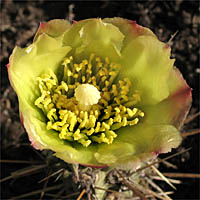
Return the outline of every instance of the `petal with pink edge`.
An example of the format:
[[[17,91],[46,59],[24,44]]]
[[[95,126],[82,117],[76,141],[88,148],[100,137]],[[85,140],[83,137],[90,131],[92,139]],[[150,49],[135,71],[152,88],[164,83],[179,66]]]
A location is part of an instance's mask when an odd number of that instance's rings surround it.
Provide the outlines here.
[[[45,33],[51,37],[58,37],[63,34],[66,30],[70,28],[71,25],[70,24],[67,20],[59,19],[53,19],[55,20],[51,20],[47,22],[41,22],[36,34],[34,38],[34,41],[36,41],[40,34]]]

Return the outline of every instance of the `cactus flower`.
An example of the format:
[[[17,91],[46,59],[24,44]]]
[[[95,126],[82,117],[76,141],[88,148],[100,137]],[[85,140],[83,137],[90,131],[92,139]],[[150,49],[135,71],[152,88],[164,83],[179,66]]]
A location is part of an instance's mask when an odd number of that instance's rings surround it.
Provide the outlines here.
[[[47,149],[52,150],[56,156],[69,163],[77,163],[97,167],[110,166],[124,168],[136,168],[143,162],[155,157],[160,153],[165,153],[176,147],[181,143],[180,128],[191,104],[191,89],[186,83],[178,69],[174,67],[174,59],[170,58],[170,46],[158,40],[154,33],[149,29],[136,24],[136,22],[120,18],[106,18],[104,19],[89,19],[76,22],[71,25],[65,20],[52,20],[46,23],[41,23],[32,44],[25,48],[15,47],[9,61],[8,68],[9,78],[12,86],[18,95],[20,115],[33,147],[40,150]]]

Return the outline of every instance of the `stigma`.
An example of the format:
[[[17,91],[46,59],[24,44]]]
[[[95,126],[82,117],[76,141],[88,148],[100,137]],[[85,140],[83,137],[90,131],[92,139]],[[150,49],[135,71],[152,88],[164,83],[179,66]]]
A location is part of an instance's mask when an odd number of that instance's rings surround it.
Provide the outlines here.
[[[101,98],[100,93],[96,87],[95,87],[91,84],[81,84],[75,89],[75,93],[74,95],[79,104],[79,108],[84,111],[86,111],[90,110],[91,106],[95,104],[97,104],[100,99]]]

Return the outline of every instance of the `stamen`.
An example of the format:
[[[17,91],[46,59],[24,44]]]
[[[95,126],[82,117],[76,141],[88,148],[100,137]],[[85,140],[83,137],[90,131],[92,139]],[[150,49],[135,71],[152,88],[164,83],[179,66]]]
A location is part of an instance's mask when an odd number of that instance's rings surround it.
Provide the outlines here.
[[[128,126],[136,125],[144,115],[144,112],[143,112],[134,106],[140,101],[140,95],[138,91],[130,92],[131,82],[128,78],[119,79],[119,74],[120,64],[112,63],[107,56],[104,61],[99,57],[95,57],[95,55],[91,54],[88,60],[84,60],[78,64],[77,63],[73,64],[73,57],[65,58],[61,67],[64,67],[62,80],[58,81],[56,74],[50,70],[48,74],[44,74],[42,77],[38,77],[39,89],[41,94],[42,95],[35,100],[35,105],[42,110],[47,120],[47,130],[55,130],[58,134],[59,138],[71,142],[77,142],[86,147],[94,143],[102,143],[111,144],[116,137],[117,139],[117,129]]]

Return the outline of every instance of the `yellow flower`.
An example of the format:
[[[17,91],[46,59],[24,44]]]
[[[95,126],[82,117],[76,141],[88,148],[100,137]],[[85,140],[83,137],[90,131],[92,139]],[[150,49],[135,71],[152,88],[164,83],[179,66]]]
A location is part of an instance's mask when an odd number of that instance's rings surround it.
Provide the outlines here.
[[[138,166],[141,162],[154,157],[158,154],[167,152],[179,145],[181,141],[181,137],[178,131],[190,107],[191,101],[191,90],[174,64],[174,59],[170,59],[170,49],[169,45],[159,41],[155,35],[148,29],[138,25],[133,21],[120,18],[108,18],[104,19],[86,19],[71,25],[65,20],[52,20],[46,23],[41,23],[32,44],[24,49],[16,47],[11,55],[8,69],[10,81],[18,96],[21,115],[30,140],[33,146],[38,149],[49,149],[55,152],[56,156],[70,163],[78,163],[91,166],[117,166],[123,168],[133,168]]]

